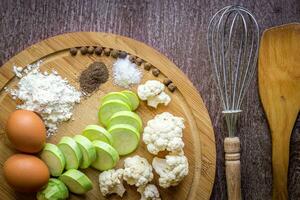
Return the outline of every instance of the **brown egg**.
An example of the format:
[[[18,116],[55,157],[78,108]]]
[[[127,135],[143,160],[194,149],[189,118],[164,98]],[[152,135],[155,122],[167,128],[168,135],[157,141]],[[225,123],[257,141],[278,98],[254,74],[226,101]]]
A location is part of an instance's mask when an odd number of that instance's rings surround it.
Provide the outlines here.
[[[46,129],[44,124],[40,117],[32,111],[24,110],[15,110],[9,117],[7,123],[7,134],[8,138],[17,150],[22,151],[28,153],[36,153],[40,151],[43,147],[46,140]]]
[[[47,184],[49,179],[50,175],[48,168],[44,162],[38,158],[32,155],[20,154],[15,154],[8,158],[5,162],[3,168],[4,176],[8,184],[16,190],[20,192],[35,192],[37,191],[46,184]]]

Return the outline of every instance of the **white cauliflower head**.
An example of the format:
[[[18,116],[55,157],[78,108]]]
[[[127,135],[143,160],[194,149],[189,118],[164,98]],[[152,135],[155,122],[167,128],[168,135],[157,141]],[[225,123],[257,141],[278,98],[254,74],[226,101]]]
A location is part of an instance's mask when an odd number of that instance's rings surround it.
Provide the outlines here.
[[[179,184],[182,180],[188,173],[188,162],[187,158],[183,155],[167,155],[165,159],[160,159],[162,158],[155,157],[152,162],[152,165],[154,169],[159,176],[159,185],[164,188],[167,188],[171,186],[175,186]]]
[[[147,101],[147,105],[152,107],[157,108],[158,104],[162,103],[163,104],[166,106],[170,103],[171,99],[169,95],[168,95],[164,92],[162,92],[158,95],[153,97],[149,97]]]
[[[122,197],[125,191],[125,189],[122,182],[123,182],[123,169],[117,169],[119,170],[110,169],[112,170],[105,171],[99,174],[99,184],[101,193],[105,196],[109,194],[117,193],[121,198]]]
[[[138,95],[141,100],[147,100],[147,105],[152,107],[157,108],[158,104],[163,103],[165,106],[168,105],[171,100],[170,96],[164,92],[165,87],[164,84],[159,81],[155,80],[148,80],[143,84],[139,85],[137,91]]]
[[[155,80],[149,80],[144,83],[146,84],[142,84],[138,86],[137,93],[140,99],[142,100],[146,100],[150,97],[153,97],[161,93],[165,88],[164,84],[159,81]]]
[[[154,184],[149,184],[143,187],[139,187],[137,190],[141,195],[141,199],[139,200],[161,200],[159,192],[157,188]]]
[[[147,125],[144,129],[143,140],[147,146],[148,151],[153,154],[156,155],[158,152],[166,150],[173,152],[181,152],[184,146],[184,144],[182,140],[183,130],[185,128],[184,123],[184,119],[180,117],[176,117],[171,114],[167,112],[161,113],[163,114],[156,115],[154,119],[148,121]]]
[[[153,179],[153,176],[152,167],[145,158],[139,157],[141,156],[136,155],[136,156],[126,158],[124,161],[124,172],[123,176],[124,180],[126,180],[129,185],[134,185],[138,187],[143,186],[144,186]]]

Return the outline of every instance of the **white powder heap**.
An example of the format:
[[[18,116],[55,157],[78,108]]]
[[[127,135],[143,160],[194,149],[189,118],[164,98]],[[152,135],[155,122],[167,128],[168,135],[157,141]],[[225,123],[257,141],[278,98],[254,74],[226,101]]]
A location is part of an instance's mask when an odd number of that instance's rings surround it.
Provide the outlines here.
[[[17,106],[17,109],[24,109],[34,111],[40,114],[44,121],[47,128],[47,136],[53,135],[57,131],[59,123],[69,120],[72,116],[72,111],[75,104],[80,102],[81,93],[77,91],[74,87],[69,84],[67,80],[58,75],[56,71],[52,71],[51,73],[46,72],[42,73],[39,68],[41,63],[41,60],[35,64],[27,66],[24,70],[20,67],[13,67],[13,71],[15,72],[16,76],[20,78],[17,89],[10,89],[6,88],[6,91],[10,93],[14,99],[20,99],[23,104]]]
[[[142,74],[141,72],[137,67],[135,63],[133,63],[129,60],[129,56],[128,56],[124,59],[118,58],[114,64],[113,65],[113,75],[114,83],[119,86],[126,88],[130,88],[131,86],[135,84],[139,84],[141,80]]]

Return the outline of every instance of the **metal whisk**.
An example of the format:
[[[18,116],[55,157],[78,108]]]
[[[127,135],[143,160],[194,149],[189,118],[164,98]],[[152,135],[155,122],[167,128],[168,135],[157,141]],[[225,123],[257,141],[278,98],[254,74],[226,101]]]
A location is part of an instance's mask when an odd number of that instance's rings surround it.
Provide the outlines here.
[[[225,138],[224,145],[226,163],[226,172],[228,199],[241,199],[240,186],[240,143],[239,138],[235,137],[236,133],[236,127],[238,116],[242,111],[241,109],[241,105],[254,74],[255,74],[257,61],[259,40],[259,29],[257,21],[251,12],[240,6],[228,6],[219,10],[212,18],[209,23],[207,37],[210,61],[214,71],[217,84],[223,107],[223,113],[226,121],[229,137]]]

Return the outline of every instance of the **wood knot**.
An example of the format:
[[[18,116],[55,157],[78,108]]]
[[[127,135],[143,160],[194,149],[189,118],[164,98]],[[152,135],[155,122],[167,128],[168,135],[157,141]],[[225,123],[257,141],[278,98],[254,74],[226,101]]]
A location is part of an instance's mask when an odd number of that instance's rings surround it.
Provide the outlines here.
[[[284,96],[280,96],[281,100],[284,101],[286,100]]]

